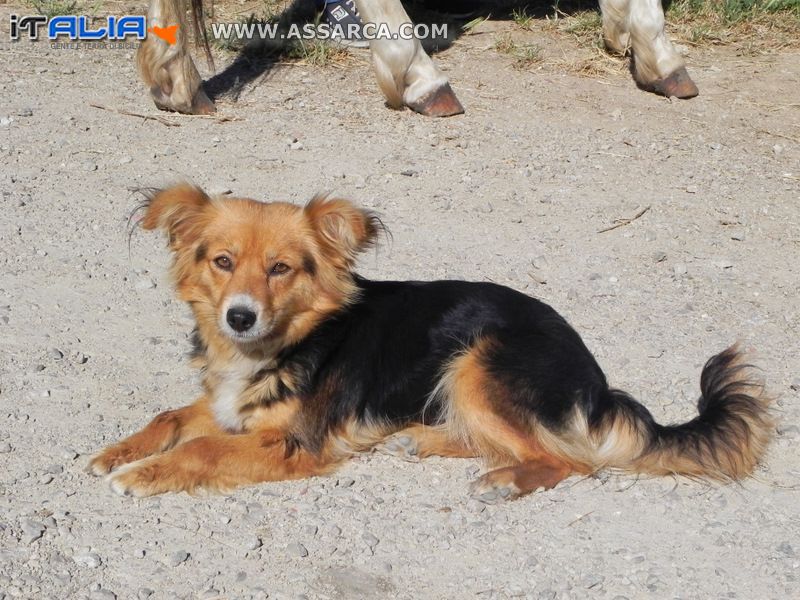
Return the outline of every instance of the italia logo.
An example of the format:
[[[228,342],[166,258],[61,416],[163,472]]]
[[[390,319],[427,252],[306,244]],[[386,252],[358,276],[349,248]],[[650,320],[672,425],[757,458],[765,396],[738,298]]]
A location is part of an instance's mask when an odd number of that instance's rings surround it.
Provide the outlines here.
[[[74,40],[94,41],[101,40],[124,40],[128,39],[143,40],[147,36],[146,17],[139,15],[109,16],[104,19],[94,19],[87,16],[61,15],[48,18],[42,15],[33,15],[21,16],[13,14],[10,17],[10,40],[19,40],[22,34],[26,33],[28,39],[35,40],[39,39],[40,29],[45,29],[47,39],[55,40],[62,36]],[[177,26],[164,28],[152,27],[151,31],[169,44],[175,43]],[[99,27],[93,27],[93,21],[100,21]]]

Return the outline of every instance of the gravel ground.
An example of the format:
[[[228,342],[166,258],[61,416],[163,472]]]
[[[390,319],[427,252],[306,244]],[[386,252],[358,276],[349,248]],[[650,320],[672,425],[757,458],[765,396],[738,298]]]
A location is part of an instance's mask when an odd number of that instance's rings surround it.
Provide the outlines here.
[[[800,522],[798,445],[800,177],[800,55],[736,56],[721,50],[694,50],[688,61],[703,95],[689,102],[673,102],[637,91],[628,76],[586,80],[545,67],[522,73],[475,35],[438,56],[469,113],[439,122],[384,108],[363,53],[344,68],[282,67],[234,101],[219,103],[227,122],[167,115],[178,127],[90,107],[90,103],[158,116],[136,78],[131,52],[56,50],[30,43],[0,49],[0,190],[3,206],[0,235],[0,600],[8,598],[583,598],[799,598]],[[782,420],[766,463],[742,485],[719,486],[685,480],[608,476],[569,479],[553,490],[503,505],[489,507],[467,497],[467,485],[481,469],[475,460],[432,459],[416,464],[374,454],[361,456],[330,477],[253,487],[225,496],[168,495],[140,501],[117,497],[83,470],[90,453],[140,428],[157,412],[189,402],[198,392],[198,377],[187,365],[189,314],[171,295],[163,238],[139,232],[127,240],[127,217],[136,200],[131,187],[160,185],[189,177],[211,191],[302,202],[321,189],[345,195],[381,213],[394,239],[361,261],[364,275],[385,278],[462,278],[497,281],[538,296],[563,312],[582,334],[613,382],[641,398],[663,422],[693,417],[701,364],[737,338],[754,349]],[[648,208],[639,219],[611,231],[597,232]],[[3,28],[12,7],[0,6]]]

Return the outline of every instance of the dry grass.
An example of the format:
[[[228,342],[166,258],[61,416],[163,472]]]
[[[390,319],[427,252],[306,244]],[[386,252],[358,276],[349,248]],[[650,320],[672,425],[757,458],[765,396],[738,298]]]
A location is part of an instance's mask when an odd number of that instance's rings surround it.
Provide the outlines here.
[[[675,0],[667,13],[667,20],[670,33],[674,40],[694,46],[721,45],[732,46],[749,54],[759,54],[786,48],[800,48],[800,0]]]
[[[514,60],[514,68],[525,69],[535,64],[542,62],[542,56],[541,47],[535,44],[520,44],[513,39],[510,33],[503,33],[496,41],[494,47],[498,52],[511,56]]]

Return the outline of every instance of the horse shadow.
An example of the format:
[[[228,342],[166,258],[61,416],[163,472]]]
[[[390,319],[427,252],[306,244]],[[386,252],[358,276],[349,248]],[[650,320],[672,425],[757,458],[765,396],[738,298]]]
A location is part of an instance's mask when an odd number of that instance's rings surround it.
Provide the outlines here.
[[[537,19],[543,19],[556,13],[569,15],[581,11],[599,9],[597,0],[412,0],[402,2],[412,21],[418,24],[446,24],[447,35],[426,38],[421,41],[426,52],[432,55],[448,48],[468,30],[468,24],[478,19],[509,20],[520,14]],[[204,82],[204,89],[213,102],[223,98],[236,102],[245,89],[267,79],[275,67],[296,55],[297,46],[277,39],[259,39],[248,42],[239,48],[233,62]],[[292,24],[300,26],[317,21],[318,15],[315,0],[294,0],[283,12],[268,21],[277,26],[278,31],[287,31]],[[248,20],[253,23],[264,22],[254,15]]]

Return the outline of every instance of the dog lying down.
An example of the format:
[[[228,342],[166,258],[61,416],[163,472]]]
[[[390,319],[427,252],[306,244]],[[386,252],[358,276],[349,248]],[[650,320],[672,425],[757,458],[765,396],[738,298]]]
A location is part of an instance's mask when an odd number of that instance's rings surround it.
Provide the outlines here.
[[[96,475],[107,475],[115,493],[138,496],[181,491],[226,491],[247,484],[327,474],[354,454],[376,448],[405,457],[480,457],[492,468],[472,484],[472,493],[484,500],[508,499],[551,487],[572,474],[589,474],[605,468],[657,475],[677,474],[729,481],[749,475],[765,452],[773,429],[768,400],[735,347],[710,358],[701,372],[699,415],[685,424],[665,426],[656,423],[646,408],[625,392],[610,388],[599,366],[573,328],[548,305],[508,288],[489,283],[369,281],[354,273],[357,255],[374,243],[382,225],[375,215],[341,199],[314,198],[305,207],[232,198],[212,198],[194,186],[183,184],[148,195],[142,227],[166,231],[174,258],[172,273],[179,297],[190,305],[197,323],[193,359],[203,374],[203,394],[191,405],[159,414],[145,428],[94,456],[88,468]]]

